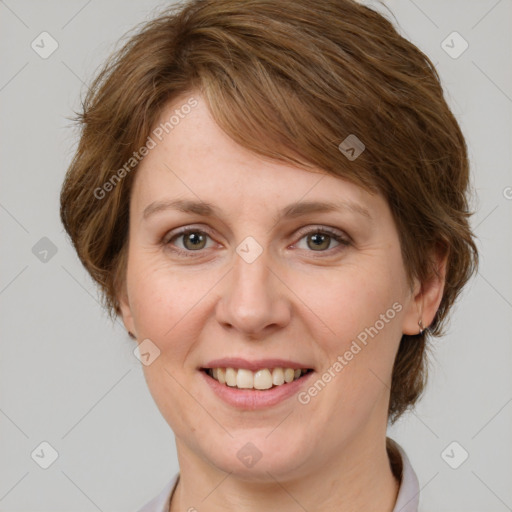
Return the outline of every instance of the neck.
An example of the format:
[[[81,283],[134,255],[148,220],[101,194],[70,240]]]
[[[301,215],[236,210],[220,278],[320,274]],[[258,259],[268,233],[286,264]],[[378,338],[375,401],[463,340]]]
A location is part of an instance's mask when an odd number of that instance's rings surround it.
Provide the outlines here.
[[[392,444],[384,438],[372,445],[367,443],[355,443],[342,454],[327,460],[319,467],[312,468],[305,476],[298,478],[274,478],[269,472],[267,482],[254,482],[241,479],[234,473],[226,473],[198,458],[177,441],[178,455],[180,466],[180,477],[171,501],[170,512],[187,511],[228,512],[242,510],[249,512],[265,510],[279,510],[283,512],[295,512],[301,509],[310,512],[354,512],[362,510],[370,510],[378,512],[392,512],[397,498],[401,468],[400,456]]]

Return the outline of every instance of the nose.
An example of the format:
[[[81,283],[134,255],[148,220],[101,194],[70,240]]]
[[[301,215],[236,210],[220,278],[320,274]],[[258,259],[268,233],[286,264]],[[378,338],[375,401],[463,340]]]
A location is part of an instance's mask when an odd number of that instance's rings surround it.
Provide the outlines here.
[[[290,293],[277,269],[269,266],[271,262],[264,251],[256,260],[249,263],[237,254],[234,259],[234,266],[224,280],[224,287],[216,308],[216,316],[218,321],[224,328],[233,329],[246,336],[255,339],[260,339],[289,324],[291,316],[291,304],[288,298]]]

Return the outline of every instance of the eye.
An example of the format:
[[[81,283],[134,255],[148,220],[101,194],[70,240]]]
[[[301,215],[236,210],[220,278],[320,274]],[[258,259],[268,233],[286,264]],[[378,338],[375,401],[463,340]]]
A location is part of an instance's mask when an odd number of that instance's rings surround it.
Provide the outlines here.
[[[339,231],[326,227],[318,227],[313,229],[305,230],[299,233],[300,237],[299,242],[294,246],[302,250],[309,250],[313,252],[337,252],[350,245],[351,245],[350,239]],[[203,230],[192,227],[188,227],[178,232],[165,237],[162,241],[163,245],[178,254],[191,257],[198,256],[203,249],[211,248],[213,245],[207,246],[208,238],[212,239],[209,234]],[[306,247],[300,247],[300,243],[304,238],[306,241]],[[331,247],[333,240],[336,242],[337,246]],[[180,239],[182,243],[177,243]]]
[[[211,237],[204,231],[194,228],[188,228],[168,237],[163,241],[164,245],[169,247],[176,252],[190,256],[187,253],[199,251],[206,248],[207,238]],[[182,239],[182,246],[177,246],[172,242]]]
[[[324,228],[319,228],[311,229],[308,231],[300,233],[302,235],[300,240],[306,239],[306,249],[310,249],[314,252],[326,252],[333,247],[330,246],[333,240],[338,244],[333,248],[340,250],[350,245],[349,239],[337,231],[332,229],[323,227]],[[304,247],[299,247],[297,243],[297,248],[304,249]]]

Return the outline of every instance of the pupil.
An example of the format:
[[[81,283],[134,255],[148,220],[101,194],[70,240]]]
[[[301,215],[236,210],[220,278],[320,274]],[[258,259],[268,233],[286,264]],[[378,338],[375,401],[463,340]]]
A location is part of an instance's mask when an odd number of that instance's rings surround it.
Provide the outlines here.
[[[197,233],[191,233],[186,237],[187,241],[191,242],[192,246],[196,247],[197,249],[197,245],[201,243],[203,240],[203,236]]]
[[[322,247],[322,243],[325,247],[325,240],[329,238],[328,236],[317,233],[317,234],[312,235],[312,236],[313,243],[316,248]],[[329,245],[328,241],[326,245]]]

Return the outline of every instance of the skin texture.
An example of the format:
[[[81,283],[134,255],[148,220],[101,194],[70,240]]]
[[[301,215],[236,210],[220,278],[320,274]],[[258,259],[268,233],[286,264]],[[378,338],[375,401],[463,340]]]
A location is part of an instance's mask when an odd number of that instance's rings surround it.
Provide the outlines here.
[[[402,334],[417,334],[419,318],[428,327],[442,299],[444,262],[439,260],[440,278],[408,287],[397,231],[385,198],[368,193],[356,185],[321,171],[314,173],[264,159],[235,144],[215,123],[197,90],[168,104],[162,113],[162,122],[192,96],[199,102],[142,161],[137,171],[131,198],[127,279],[120,297],[123,321],[139,343],[148,338],[161,350],[160,356],[143,371],[157,406],[175,434],[181,475],[169,510],[232,510],[335,511],[375,510],[391,512],[399,488],[391,472],[385,446],[389,392],[393,363]],[[295,396],[264,410],[241,411],[224,403],[209,389],[198,369],[212,359],[227,357],[293,359],[318,372],[312,383],[348,350],[353,340],[366,328],[372,326],[397,302],[401,309],[308,404],[301,404]],[[368,210],[372,220],[348,209],[275,221],[277,212],[294,201],[354,201]],[[143,220],[143,210],[153,201],[178,198],[211,202],[222,210],[220,216],[207,217],[173,210],[161,211]],[[235,250],[248,235],[254,238],[264,250],[256,260],[248,264]],[[251,469],[240,462],[236,452],[250,441],[263,455]],[[183,226],[192,226],[208,235],[197,251],[189,236],[173,236]],[[346,246],[329,237],[316,241],[314,232],[330,226],[351,243]],[[339,165],[350,165],[341,152]],[[172,250],[188,251],[189,257]]]

